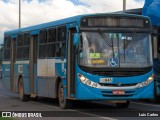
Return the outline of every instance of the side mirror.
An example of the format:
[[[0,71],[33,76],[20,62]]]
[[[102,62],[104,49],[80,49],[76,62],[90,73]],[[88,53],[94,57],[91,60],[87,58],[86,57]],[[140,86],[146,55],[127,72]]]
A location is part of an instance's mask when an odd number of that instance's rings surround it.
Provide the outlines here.
[[[78,33],[74,33],[74,37],[73,42],[74,46],[77,46],[78,45],[80,41],[80,37]]]

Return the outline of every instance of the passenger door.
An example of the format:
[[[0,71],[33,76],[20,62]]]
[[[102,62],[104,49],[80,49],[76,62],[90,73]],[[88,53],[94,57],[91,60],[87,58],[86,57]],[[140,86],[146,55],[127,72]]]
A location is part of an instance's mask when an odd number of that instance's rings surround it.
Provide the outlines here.
[[[11,57],[10,61],[11,59],[10,70],[10,79],[11,91],[16,91],[16,83],[14,77],[14,66],[16,55],[16,38],[12,38],[11,43]]]
[[[68,40],[68,45],[67,50],[68,48],[67,52],[68,50],[67,59],[67,94],[68,98],[74,98],[75,96],[75,78],[76,80],[75,75],[75,52],[73,42],[73,37],[75,32],[76,34],[76,28],[71,28],[70,30],[69,28],[68,37],[69,35]]]
[[[30,93],[31,97],[35,97],[36,92],[37,94],[37,88],[36,90],[37,86],[37,82],[36,80],[37,70],[36,72],[37,64],[37,47],[38,39],[38,35],[33,35],[32,37],[31,35],[30,42],[30,46],[29,50],[30,48],[29,52],[30,50],[29,55],[29,67],[30,75],[29,73],[30,83]]]

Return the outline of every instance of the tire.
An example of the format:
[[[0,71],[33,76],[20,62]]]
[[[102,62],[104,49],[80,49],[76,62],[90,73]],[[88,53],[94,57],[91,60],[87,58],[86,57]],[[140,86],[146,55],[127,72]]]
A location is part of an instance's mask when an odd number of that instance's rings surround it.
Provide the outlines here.
[[[155,79],[154,84],[154,98],[152,99],[147,100],[152,103],[155,103],[160,102],[160,96],[158,96],[157,91],[157,81]]]
[[[31,97],[31,100],[34,101],[38,101],[38,96],[34,97]]]
[[[18,88],[19,92],[19,97],[21,101],[25,101],[29,100],[29,95],[25,95],[24,92],[24,84],[22,79],[21,77],[18,85],[19,89]]]
[[[130,101],[125,102],[127,103],[116,103],[116,106],[119,108],[128,108],[128,107],[130,103]]]
[[[58,99],[60,108],[64,109],[69,108],[70,108],[71,102],[68,100],[64,98],[64,88],[62,84],[62,82],[59,83],[58,92]]]

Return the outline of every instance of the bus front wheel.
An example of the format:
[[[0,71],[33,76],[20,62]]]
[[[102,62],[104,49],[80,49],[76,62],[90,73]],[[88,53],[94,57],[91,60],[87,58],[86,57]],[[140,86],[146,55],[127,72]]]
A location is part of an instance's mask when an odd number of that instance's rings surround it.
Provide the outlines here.
[[[24,84],[22,79],[20,79],[19,83],[18,87],[19,85],[19,97],[21,101],[25,101],[29,100],[29,95],[25,95],[24,92]]]
[[[130,103],[130,101],[125,102],[127,103],[116,103],[116,106],[119,108],[128,108],[128,107]]]
[[[59,85],[58,93],[58,97],[60,108],[65,109],[70,107],[70,101],[66,99],[65,100],[64,93],[64,88],[62,82],[60,82]]]

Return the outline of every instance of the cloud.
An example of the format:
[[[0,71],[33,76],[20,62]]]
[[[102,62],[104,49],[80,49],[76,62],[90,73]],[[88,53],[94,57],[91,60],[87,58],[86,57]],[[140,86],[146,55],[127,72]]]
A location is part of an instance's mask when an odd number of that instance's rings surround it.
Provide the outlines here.
[[[122,9],[122,0],[97,0],[99,1],[93,0],[76,0],[74,3],[74,0],[22,0],[22,25],[20,26],[24,27],[42,23],[56,20],[76,15],[80,14],[95,13],[100,13],[117,11],[121,11]],[[6,31],[19,28],[18,27],[18,8],[19,8],[18,4],[18,0],[4,0],[0,0],[0,43],[2,43],[2,42],[4,31]],[[128,0],[127,3],[127,8],[137,8],[142,7],[144,2],[142,1]],[[77,3],[81,3],[82,4],[77,4]]]
[[[141,8],[144,6],[144,0],[126,0],[126,1],[127,6],[126,4],[127,8],[128,9]]]

